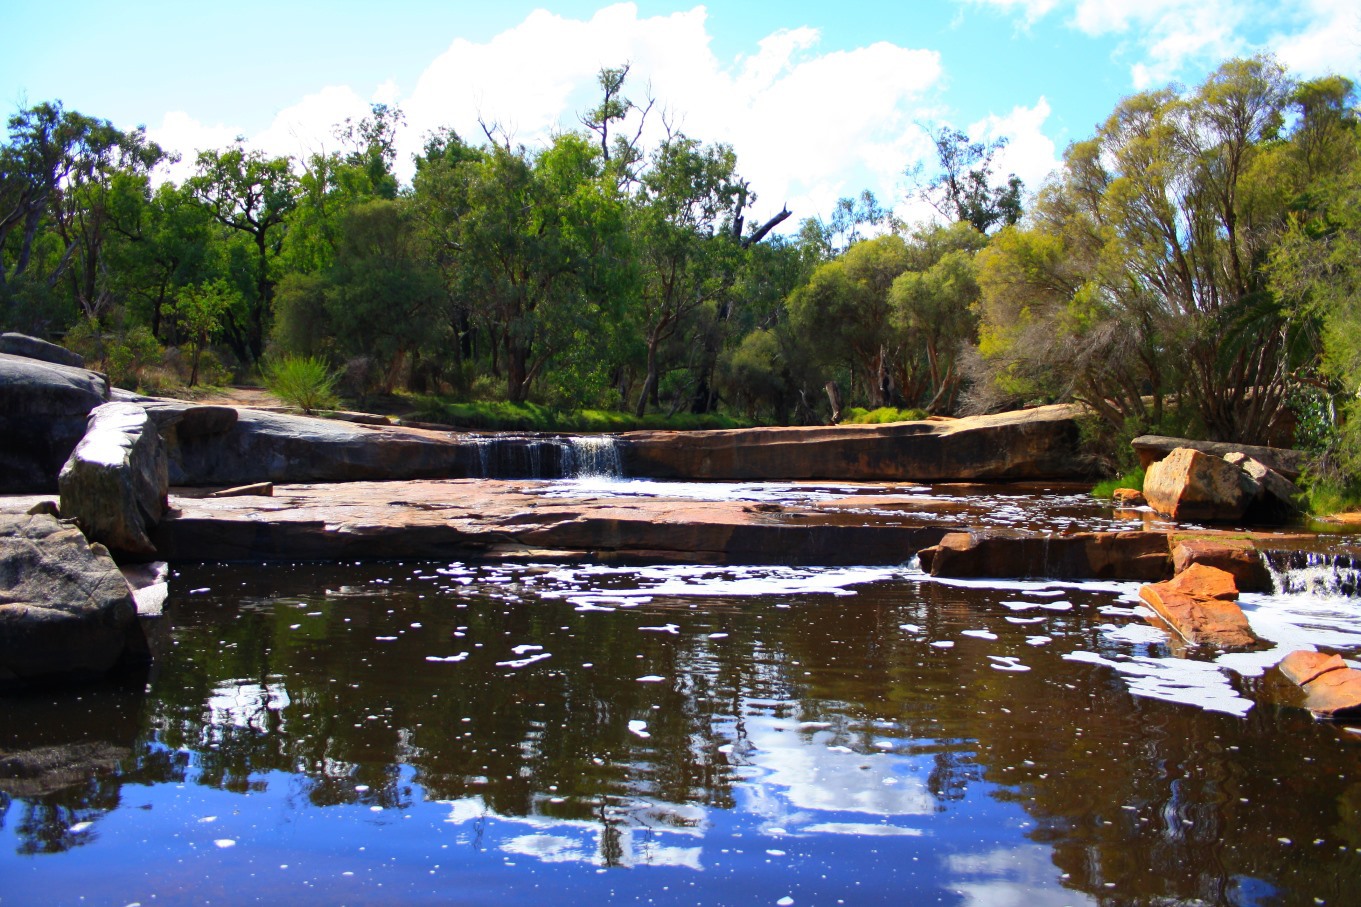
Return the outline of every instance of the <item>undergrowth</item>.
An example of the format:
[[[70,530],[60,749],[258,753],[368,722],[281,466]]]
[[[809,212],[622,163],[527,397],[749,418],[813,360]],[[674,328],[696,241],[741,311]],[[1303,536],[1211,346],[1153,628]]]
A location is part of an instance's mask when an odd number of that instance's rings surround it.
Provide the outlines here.
[[[1116,489],[1123,488],[1131,488],[1142,491],[1146,471],[1141,467],[1137,467],[1123,475],[1105,480],[1096,484],[1090,493],[1095,497],[1106,499],[1112,498]]]
[[[749,424],[718,414],[697,415],[684,413],[668,417],[661,414],[649,414],[640,418],[616,411],[589,409],[567,411],[532,403],[516,404],[502,401],[454,402],[431,396],[416,397],[416,416],[420,419],[466,429],[491,431],[594,432],[618,432],[645,429],[684,430],[722,429],[744,427]]]
[[[893,407],[882,407],[871,410],[858,407],[850,407],[843,415],[841,424],[879,424],[908,421],[919,421],[926,418],[927,414],[924,410],[912,408],[906,409],[900,409]]]

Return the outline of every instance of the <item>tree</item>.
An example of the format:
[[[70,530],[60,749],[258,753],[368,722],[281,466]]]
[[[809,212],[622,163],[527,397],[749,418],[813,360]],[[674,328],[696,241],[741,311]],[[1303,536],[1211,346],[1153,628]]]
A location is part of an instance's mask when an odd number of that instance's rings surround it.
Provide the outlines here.
[[[669,136],[654,152],[634,201],[632,230],[636,238],[642,272],[641,317],[645,350],[644,380],[634,408],[637,416],[644,415],[649,404],[659,404],[663,346],[707,306],[716,308],[740,246],[729,238],[742,207],[754,200],[736,175],[736,157],[729,146],[705,146],[683,134]]]
[[[1017,224],[1022,214],[1021,197],[1023,183],[1012,173],[1000,184],[994,184],[992,171],[996,154],[1006,146],[1007,140],[1001,137],[988,144],[974,141],[961,131],[943,125],[934,130],[928,130],[936,153],[936,169],[928,175],[921,164],[907,170],[907,176],[918,186],[917,196],[930,204],[943,216],[953,221],[970,223],[979,233],[986,233],[996,227]]]
[[[1209,438],[1262,444],[1285,406],[1290,374],[1301,352],[1292,335],[1294,324],[1268,288],[1263,264],[1268,251],[1285,226],[1287,211],[1263,184],[1275,177],[1262,167],[1279,134],[1291,87],[1280,67],[1267,58],[1228,61],[1184,99],[1169,89],[1125,98],[1093,139],[1069,147],[1060,177],[1040,194],[1030,229],[1017,232],[985,253],[980,278],[984,294],[984,354],[999,361],[999,374],[1040,376],[1047,394],[1071,394],[1090,404],[1114,425],[1157,423],[1166,394],[1174,388]],[[1142,401],[1152,395],[1152,412]]]
[[[908,248],[901,236],[888,235],[855,243],[840,257],[817,267],[806,284],[792,292],[787,303],[791,330],[804,339],[808,348],[827,367],[849,362],[854,380],[871,407],[889,406],[895,395],[893,375],[901,343],[893,322],[889,294],[895,280],[908,268]]]
[[[960,387],[961,375],[959,364],[961,349],[977,341],[979,290],[976,277],[975,255],[988,241],[968,223],[961,222],[950,227],[920,231],[907,248],[912,267],[895,278],[888,295],[894,324],[903,339],[902,372],[898,382],[903,398],[936,413],[953,411]]]
[[[59,102],[41,104],[13,115],[9,121],[10,143],[0,148],[0,292],[7,296],[19,291],[18,284],[34,276],[29,273],[42,227],[46,226],[56,246],[40,279],[49,289],[68,278],[72,298],[87,318],[102,315],[113,302],[105,250],[111,235],[111,212],[119,194],[145,190],[147,174],[167,156],[158,146],[147,140],[143,129],[121,132],[110,123],[64,109]]]
[[[254,294],[248,302],[244,325],[229,312],[225,326],[227,339],[242,360],[258,360],[261,356],[272,308],[275,281],[270,265],[282,248],[285,218],[296,202],[297,179],[292,170],[292,161],[285,157],[268,158],[260,151],[248,151],[239,143],[224,151],[204,151],[199,154],[196,173],[186,184],[218,223],[249,238],[255,250]]]
[[[191,350],[191,370],[187,385],[192,387],[197,383],[201,356],[209,341],[220,330],[223,317],[238,299],[239,293],[225,281],[220,279],[213,282],[182,288],[176,295],[174,312],[177,323]]]

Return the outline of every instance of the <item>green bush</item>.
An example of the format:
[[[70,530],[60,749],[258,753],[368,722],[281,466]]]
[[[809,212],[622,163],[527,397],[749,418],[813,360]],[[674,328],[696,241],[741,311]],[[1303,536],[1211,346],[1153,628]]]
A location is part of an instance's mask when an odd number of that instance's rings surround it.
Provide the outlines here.
[[[882,407],[870,410],[858,407],[850,407],[843,415],[842,424],[880,424],[909,421],[919,421],[927,418],[927,413],[923,410],[913,408],[901,409],[890,407]]]
[[[262,373],[266,385],[273,394],[286,403],[297,407],[310,414],[316,410],[333,408],[339,403],[333,389],[337,378],[322,359],[310,356],[305,357],[289,355],[279,359],[266,359],[262,364]]]
[[[1142,491],[1146,471],[1141,467],[1136,468],[1120,476],[1105,480],[1099,483],[1092,489],[1091,494],[1095,497],[1106,499],[1112,499],[1115,489],[1124,488],[1131,488]]]
[[[161,346],[149,329],[142,325],[126,330],[115,330],[102,327],[95,319],[81,319],[66,334],[65,345],[85,358],[86,367],[106,373],[112,386],[135,390],[141,388],[143,371],[160,363],[163,351]]]
[[[532,403],[516,404],[500,401],[454,402],[433,396],[418,396],[416,400],[416,417],[423,421],[440,423],[471,430],[497,431],[588,432],[617,432],[646,429],[683,430],[709,430],[741,427],[745,424],[720,414],[678,414],[669,418],[660,414],[648,414],[641,418],[622,412],[595,409],[561,410]]]

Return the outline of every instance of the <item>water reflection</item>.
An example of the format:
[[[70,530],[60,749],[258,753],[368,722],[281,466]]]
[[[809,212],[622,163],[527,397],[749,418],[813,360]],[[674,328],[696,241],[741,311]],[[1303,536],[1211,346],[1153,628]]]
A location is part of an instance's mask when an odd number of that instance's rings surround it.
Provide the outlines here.
[[[0,701],[6,779],[0,781],[0,872],[14,901],[70,902],[112,883],[129,900],[193,891],[232,903],[254,897],[209,880],[251,873],[269,880],[269,899],[303,902],[469,899],[527,903],[646,899],[743,903],[901,902],[906,891],[945,904],[1342,901],[1361,875],[1361,778],[1356,737],[1257,702],[1257,680],[1204,660],[1178,659],[1140,618],[1130,584],[931,582],[905,571],[422,565],[183,570],[172,582],[168,647],[146,689],[95,689]],[[55,747],[68,755],[44,787],[20,776]]]

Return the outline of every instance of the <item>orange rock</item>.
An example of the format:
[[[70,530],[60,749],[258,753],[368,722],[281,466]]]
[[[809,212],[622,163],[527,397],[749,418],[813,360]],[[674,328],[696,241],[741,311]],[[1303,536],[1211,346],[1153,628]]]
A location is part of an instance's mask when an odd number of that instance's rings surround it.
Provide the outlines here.
[[[1193,564],[1165,584],[1170,591],[1199,599],[1215,599],[1231,602],[1236,601],[1239,591],[1235,583],[1233,575],[1224,570],[1202,564]]]
[[[1145,505],[1147,502],[1141,490],[1130,488],[1116,488],[1112,494],[1112,498],[1117,505],[1127,507],[1136,507]]]
[[[1204,564],[1231,573],[1240,592],[1270,591],[1272,587],[1271,577],[1259,550],[1247,539],[1182,539],[1174,545],[1172,553],[1174,569],[1179,575],[1194,564]]]
[[[1303,650],[1299,650],[1288,654],[1277,666],[1285,676],[1298,686],[1304,686],[1327,672],[1348,669],[1341,656]]]
[[[1234,601],[1210,597],[1196,597],[1174,589],[1175,580],[1164,583],[1146,585],[1140,588],[1140,598],[1175,632],[1190,643],[1211,645],[1221,648],[1241,648],[1253,646],[1258,641],[1242,611]]]
[[[1351,718],[1361,714],[1361,672],[1350,668],[1344,668],[1325,672],[1303,686],[1306,696],[1304,705],[1316,718],[1327,719]]]

